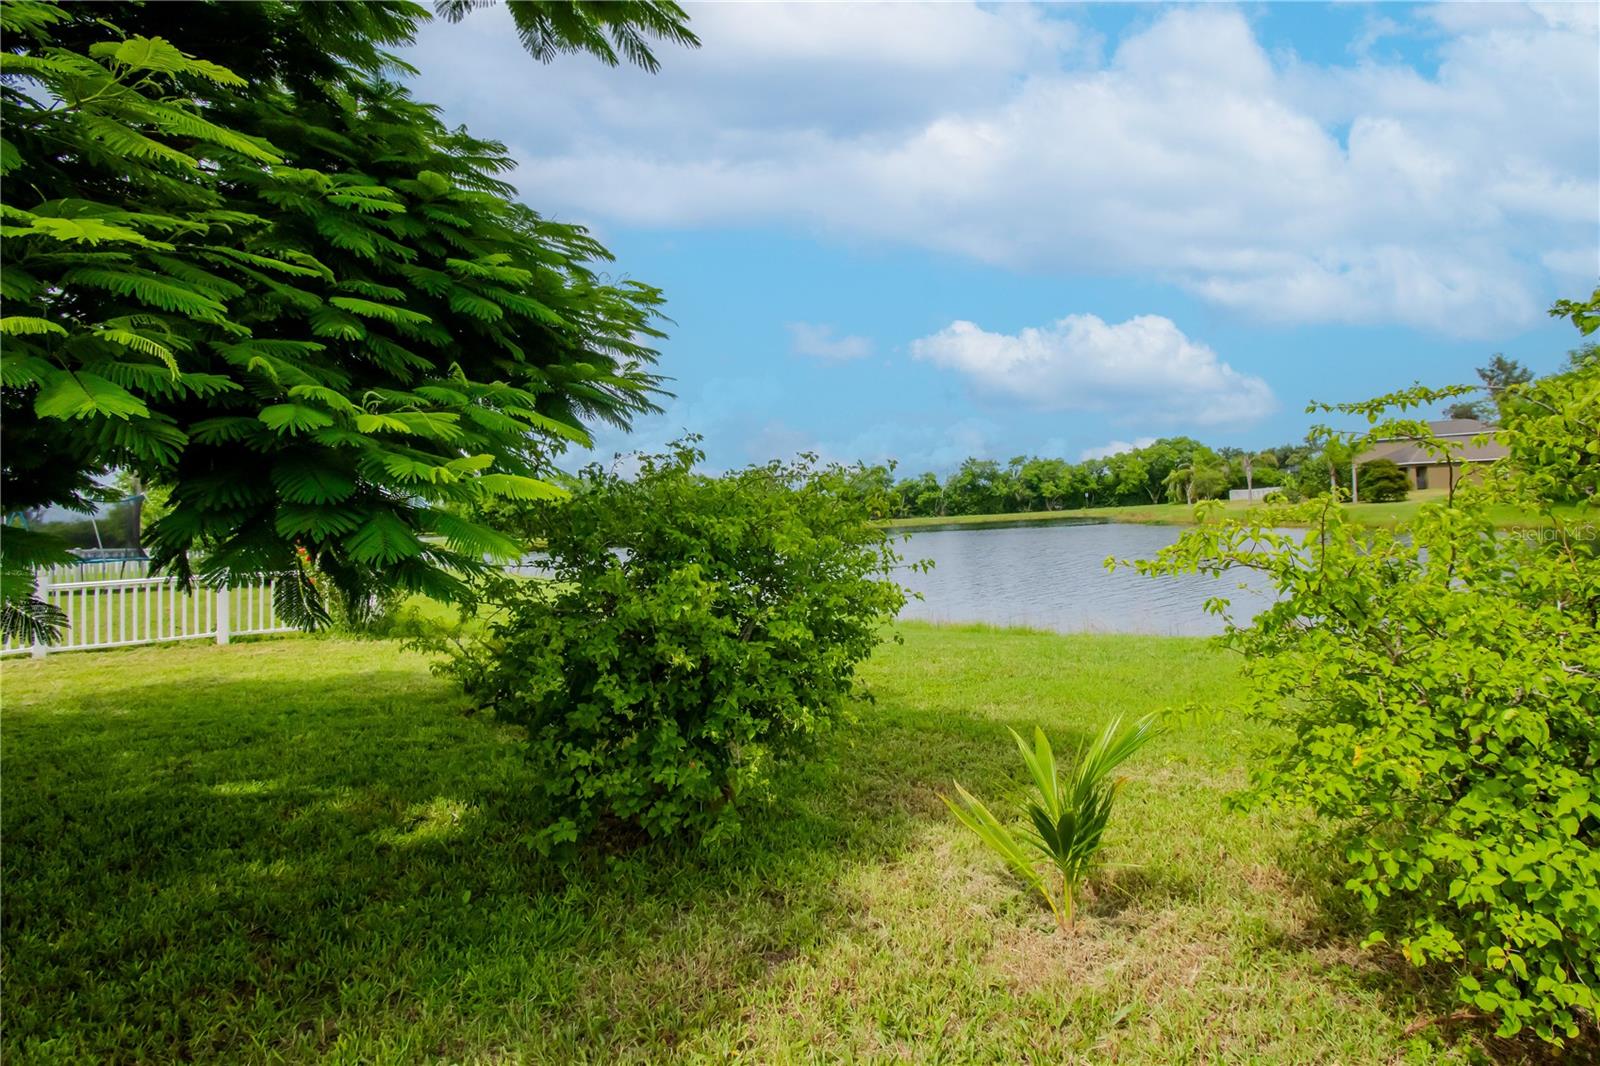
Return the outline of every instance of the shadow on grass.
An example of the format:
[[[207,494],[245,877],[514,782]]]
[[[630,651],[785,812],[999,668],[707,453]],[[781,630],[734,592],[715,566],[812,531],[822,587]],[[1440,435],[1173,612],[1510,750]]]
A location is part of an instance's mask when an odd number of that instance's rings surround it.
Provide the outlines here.
[[[1083,914],[1113,922],[1120,920],[1130,911],[1147,911],[1175,903],[1192,901],[1201,894],[1201,885],[1190,873],[1161,865],[1113,867],[1102,870],[1091,883],[1092,894],[1085,902]]]
[[[553,1058],[595,1048],[669,1044],[734,1017],[743,987],[852,927],[849,897],[837,885],[851,867],[894,861],[923,822],[945,816],[935,790],[1003,752],[996,723],[863,711],[863,724],[827,742],[829,755],[784,772],[775,804],[751,810],[739,845],[713,855],[657,844],[556,869],[529,849],[519,778],[526,772],[517,733],[469,710],[430,677],[408,670],[321,673],[305,685],[259,679],[107,687],[8,713],[4,751],[5,1047],[20,1060],[309,1057],[352,1045],[369,1055],[474,1057],[493,1048],[536,1047]]]

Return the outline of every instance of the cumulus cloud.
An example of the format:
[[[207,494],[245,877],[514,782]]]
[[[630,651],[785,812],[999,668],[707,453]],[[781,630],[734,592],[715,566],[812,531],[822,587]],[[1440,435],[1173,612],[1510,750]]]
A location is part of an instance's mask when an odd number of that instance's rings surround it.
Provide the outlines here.
[[[791,338],[792,350],[797,354],[832,361],[844,361],[865,358],[873,353],[873,345],[869,339],[859,336],[835,336],[833,329],[830,325],[795,322],[787,325]]]
[[[1015,334],[988,332],[969,321],[956,321],[939,332],[912,342],[912,356],[963,373],[978,391],[1043,410],[1111,412],[1121,421],[1180,422],[1197,425],[1241,424],[1255,421],[1274,410],[1276,400],[1264,380],[1235,370],[1206,345],[1189,339],[1169,318],[1153,315],[1138,316],[1113,325],[1092,314],[1068,315],[1042,328],[1026,328]]]
[[[1495,5],[1430,7],[1383,28],[1433,41],[1434,70],[1360,56],[1349,65],[1315,65],[1279,49],[1270,55],[1239,8],[1178,8],[1141,20],[1109,46],[1058,9],[940,5],[705,5],[692,8],[703,50],[665,55],[657,78],[572,58],[547,71],[527,62],[496,8],[429,32],[422,94],[512,145],[522,164],[516,180],[541,207],[631,224],[677,226],[769,221],[954,253],[1015,269],[1156,277],[1251,316],[1282,320],[1401,324],[1453,335],[1484,335],[1538,321],[1544,304],[1567,291],[1546,265],[1600,225],[1600,31],[1588,5]],[[538,92],[506,91],[537,78]]]
[[[1155,443],[1156,437],[1140,437],[1133,441],[1114,440],[1102,445],[1084,449],[1079,453],[1079,462],[1099,459],[1104,459],[1116,455],[1145,448]]]

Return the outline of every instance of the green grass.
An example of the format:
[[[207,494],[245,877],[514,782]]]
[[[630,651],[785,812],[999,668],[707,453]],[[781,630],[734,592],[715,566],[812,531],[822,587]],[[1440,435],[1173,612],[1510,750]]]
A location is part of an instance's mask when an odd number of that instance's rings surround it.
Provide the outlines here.
[[[979,526],[1018,523],[1047,523],[1059,521],[1089,520],[1136,524],[1193,525],[1197,523],[1196,509],[1190,504],[1163,504],[1099,507],[1064,511],[934,517],[899,518],[886,523],[890,528],[911,530],[932,526]],[[1359,503],[1346,505],[1351,516],[1358,522],[1368,526],[1392,528],[1412,521],[1424,503],[1444,500],[1447,492],[1442,489],[1413,491],[1407,500],[1389,503]],[[1497,505],[1493,512],[1497,524],[1503,528],[1516,528],[1540,525],[1540,519],[1505,505]],[[1259,506],[1246,501],[1223,501],[1223,514],[1229,517],[1244,517]]]
[[[1432,1063],[1476,1060],[1477,1045],[1434,1029],[1403,1035],[1417,1015],[1434,1009],[1330,920],[1318,902],[1323,880],[1298,868],[1287,825],[1224,807],[1254,733],[1231,717],[1181,726],[1136,757],[1108,839],[1108,860],[1071,939],[1057,935],[1049,911],[951,818],[936,795],[953,777],[1006,811],[1023,791],[1023,769],[1004,728],[1042,723],[1064,750],[1112,716],[1197,701],[1226,710],[1238,685],[1232,663],[1204,641],[909,626],[866,669],[879,700],[825,746],[828,755],[784,774],[777,803],[752,815],[739,850],[707,858],[658,845],[556,870],[522,844],[519,747],[513,731],[469,710],[413,656],[391,643],[289,638],[234,646],[164,646],[3,665],[4,1058],[8,1063],[109,1061],[558,1062],[746,1061]]]

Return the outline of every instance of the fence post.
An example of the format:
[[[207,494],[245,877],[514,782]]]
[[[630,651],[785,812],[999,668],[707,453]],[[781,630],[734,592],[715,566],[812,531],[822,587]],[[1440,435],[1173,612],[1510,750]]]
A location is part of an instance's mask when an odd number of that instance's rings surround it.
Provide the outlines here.
[[[35,596],[40,602],[49,603],[48,594],[50,587],[49,570],[42,568],[36,572],[35,583]],[[42,658],[46,656],[48,650],[46,645],[41,641],[36,639],[33,643],[31,649],[32,658]]]
[[[221,645],[226,645],[230,642],[231,628],[231,589],[228,585],[224,584],[215,589],[216,601],[215,605],[216,631],[216,644]]]

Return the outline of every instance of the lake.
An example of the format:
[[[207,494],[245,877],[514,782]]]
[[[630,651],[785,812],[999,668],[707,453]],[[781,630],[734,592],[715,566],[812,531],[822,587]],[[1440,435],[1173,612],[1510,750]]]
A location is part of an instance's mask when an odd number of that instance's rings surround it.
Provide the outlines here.
[[[1145,578],[1129,568],[1107,573],[1103,561],[1112,554],[1120,559],[1149,558],[1177,539],[1182,527],[1172,526],[1060,521],[1001,527],[955,527],[918,530],[896,548],[906,560],[931,559],[935,565],[927,574],[898,569],[895,580],[924,598],[909,601],[901,618],[1030,627],[1065,632],[1138,633],[1164,635],[1211,635],[1222,631],[1222,620],[1203,611],[1205,600],[1222,594],[1232,600],[1235,617],[1250,617],[1272,602],[1267,594],[1238,588],[1246,575]]]

